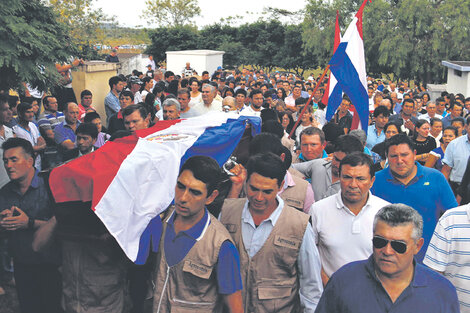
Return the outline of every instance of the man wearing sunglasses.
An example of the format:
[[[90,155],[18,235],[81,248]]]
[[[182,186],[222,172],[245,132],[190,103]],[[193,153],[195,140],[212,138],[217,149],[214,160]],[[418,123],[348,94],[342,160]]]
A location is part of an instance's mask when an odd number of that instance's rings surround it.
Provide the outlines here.
[[[437,312],[447,313],[460,312],[459,305],[455,288],[447,279],[415,261],[414,257],[422,247],[424,242],[422,237],[423,227],[423,219],[417,211],[405,204],[390,204],[381,209],[374,218],[373,235],[373,254],[366,260],[349,263],[337,271],[331,278],[325,289],[315,312],[319,313],[328,312],[372,312],[376,313],[387,312],[413,313],[418,312],[432,313]]]

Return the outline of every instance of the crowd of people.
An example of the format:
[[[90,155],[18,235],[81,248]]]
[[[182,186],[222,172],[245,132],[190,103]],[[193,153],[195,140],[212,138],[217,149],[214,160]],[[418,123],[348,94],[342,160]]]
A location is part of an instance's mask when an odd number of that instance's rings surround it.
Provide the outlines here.
[[[117,75],[109,79],[109,92],[104,99],[95,99],[91,91],[83,89],[78,102],[71,90],[70,69],[83,61],[77,60],[69,66],[57,66],[65,80],[45,95],[25,83],[25,93],[18,96],[0,93],[0,150],[4,164],[0,169],[0,295],[4,292],[1,283],[15,283],[21,312],[392,312],[470,312],[470,205],[470,98],[444,92],[435,101],[423,87],[410,88],[407,83],[368,78],[370,120],[368,130],[352,129],[354,114],[351,101],[345,94],[331,121],[326,121],[325,89],[328,84],[312,74],[306,79],[287,73],[246,69],[226,71],[219,67],[211,76],[206,70],[198,77],[188,62],[181,73],[166,71],[151,62],[146,73],[135,70],[129,76]],[[195,118],[214,111],[261,117],[261,133],[253,137],[249,127],[223,170],[211,157],[194,156],[182,165],[176,182],[174,203],[156,221],[162,236],[144,265],[136,265],[129,261],[113,238],[99,223],[86,203],[55,204],[47,185],[48,172],[58,165],[94,152],[106,143],[153,126],[160,121]],[[74,222],[101,231],[79,232],[71,229]],[[89,214],[64,217],[60,212],[78,210],[84,207]],[[106,116],[100,116],[93,103],[104,105]]]

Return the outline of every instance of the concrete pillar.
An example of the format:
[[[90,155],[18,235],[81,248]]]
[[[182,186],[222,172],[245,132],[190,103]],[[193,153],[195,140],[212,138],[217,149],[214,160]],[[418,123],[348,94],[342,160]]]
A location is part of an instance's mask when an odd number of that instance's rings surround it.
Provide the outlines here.
[[[92,105],[97,111],[101,117],[103,125],[106,125],[106,117],[104,103],[104,99],[110,90],[108,83],[109,78],[117,75],[117,71],[120,65],[119,63],[110,63],[102,61],[86,61],[84,65],[79,66],[76,71],[72,71],[73,80],[72,83],[74,92],[79,103],[81,101],[80,94],[82,90],[87,89],[91,91],[93,95],[93,103]]]

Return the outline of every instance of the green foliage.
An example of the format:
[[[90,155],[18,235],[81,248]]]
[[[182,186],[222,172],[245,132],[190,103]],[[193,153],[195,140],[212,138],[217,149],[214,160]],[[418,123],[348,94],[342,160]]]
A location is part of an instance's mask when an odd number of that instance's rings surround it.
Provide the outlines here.
[[[202,49],[225,51],[224,60],[224,66],[229,68],[244,65],[250,65],[256,68],[262,68],[268,71],[280,66],[288,70],[293,70],[300,75],[304,70],[314,64],[313,57],[303,50],[302,35],[302,27],[298,25],[285,25],[275,20],[260,20],[256,22],[235,27],[227,25],[215,24],[206,27],[201,30],[187,26],[175,27],[168,27],[156,29],[150,36],[152,43],[148,48],[146,52],[154,55],[156,61],[160,62],[166,59],[165,51],[179,50]]]
[[[142,16],[148,19],[149,23],[155,23],[164,26],[180,26],[192,23],[192,19],[200,15],[201,10],[198,4],[197,0],[146,0],[145,9]]]
[[[108,22],[112,22],[112,19],[106,16],[101,9],[94,9],[92,6],[94,0],[48,0],[50,6],[56,13],[58,17],[58,21],[66,26],[69,30],[69,34],[74,43],[78,48],[78,56],[79,56],[85,59],[96,59],[98,56],[95,50],[92,49],[94,43],[102,42],[105,37],[101,27],[102,24]]]
[[[58,76],[54,63],[64,61],[75,51],[65,26],[57,22],[56,17],[51,9],[45,6],[39,0],[10,0],[0,2],[0,89],[5,90],[12,88],[22,88],[21,82],[27,82],[43,90],[55,83]]]
[[[166,51],[190,50],[197,49],[199,36],[196,28],[189,26],[170,27],[162,27],[155,30],[150,35],[151,43],[145,52],[153,55],[156,62],[160,62],[166,60]]]
[[[403,79],[412,79],[423,83],[436,82],[442,82],[445,77],[445,69],[441,64],[441,60],[470,60],[470,0],[375,0],[365,6],[363,18],[363,30],[367,72],[374,74],[393,74]],[[331,2],[319,0],[309,0],[306,9],[303,37],[306,49],[312,53],[314,59],[318,60],[320,66],[327,63],[331,57],[333,45],[334,25],[336,10],[339,10],[341,17],[341,28],[343,34],[351,19],[354,12],[359,8],[361,1],[336,0]]]

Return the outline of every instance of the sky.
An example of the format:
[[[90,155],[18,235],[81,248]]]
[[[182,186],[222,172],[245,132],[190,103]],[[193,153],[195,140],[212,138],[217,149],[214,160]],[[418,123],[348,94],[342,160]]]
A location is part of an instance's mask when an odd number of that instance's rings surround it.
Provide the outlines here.
[[[264,8],[269,6],[292,11],[296,11],[305,7],[306,0],[291,0],[287,1],[271,0],[198,0],[202,15],[195,20],[196,25],[200,28],[220,21],[220,18],[225,18],[232,16],[240,15],[245,17],[242,22],[252,22],[257,20]],[[110,16],[116,16],[118,21],[121,26],[133,27],[138,26],[152,27],[152,25],[147,24],[145,20],[140,17],[145,7],[145,0],[95,0],[93,5],[97,8],[102,8],[104,13]],[[254,13],[255,14],[247,14],[246,11]]]

